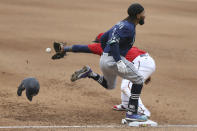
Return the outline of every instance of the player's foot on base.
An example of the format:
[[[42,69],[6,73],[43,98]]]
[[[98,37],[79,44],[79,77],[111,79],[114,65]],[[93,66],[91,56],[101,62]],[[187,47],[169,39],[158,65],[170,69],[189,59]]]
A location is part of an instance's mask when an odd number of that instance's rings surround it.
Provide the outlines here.
[[[150,118],[150,112],[148,110],[144,109],[143,108],[139,106],[138,109],[138,114],[142,115],[146,115],[148,117],[146,118]]]
[[[127,112],[126,114],[126,118],[125,119],[129,121],[137,121],[141,122],[146,121],[148,120],[147,116],[138,114],[130,114],[130,112]]]
[[[126,111],[128,109],[123,106],[125,105],[120,104],[118,105],[114,105],[112,109],[118,111]]]
[[[84,66],[83,68],[73,73],[71,77],[71,81],[73,82],[79,79],[88,77],[88,76],[92,71],[90,67],[88,66]]]
[[[111,108],[114,110],[119,111],[128,111],[128,107],[127,109],[128,104],[126,107],[122,104],[118,104],[120,105],[115,105]],[[138,109],[138,114],[140,115],[144,115],[148,117],[146,118],[150,118],[150,113],[149,113],[143,109],[143,108],[139,106]]]

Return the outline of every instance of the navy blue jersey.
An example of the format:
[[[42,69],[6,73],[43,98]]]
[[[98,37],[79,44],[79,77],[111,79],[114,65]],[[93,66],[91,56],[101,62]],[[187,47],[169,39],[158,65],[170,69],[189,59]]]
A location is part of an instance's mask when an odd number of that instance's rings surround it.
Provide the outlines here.
[[[102,35],[101,40],[101,44],[102,48],[104,51],[104,53],[108,53],[112,55],[115,60],[116,61],[117,61],[121,60],[120,55],[125,57],[125,56],[131,47],[132,49],[133,44],[135,40],[135,26],[134,24],[129,22],[125,20],[122,21],[118,23],[109,30]]]

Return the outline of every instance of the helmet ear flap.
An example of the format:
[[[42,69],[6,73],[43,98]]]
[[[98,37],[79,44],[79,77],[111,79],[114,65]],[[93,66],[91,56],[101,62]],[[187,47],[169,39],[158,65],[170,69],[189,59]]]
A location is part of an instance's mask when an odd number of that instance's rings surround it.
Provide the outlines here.
[[[25,90],[24,83],[22,81],[17,90],[17,95],[20,96],[21,96],[23,91]]]
[[[32,101],[33,95],[31,95],[28,91],[27,89],[26,91],[26,96],[29,101]]]
[[[33,87],[29,87],[27,88],[26,89],[26,96],[29,101],[32,101],[33,96],[35,96],[39,93],[39,89],[40,88],[36,87],[31,88]]]

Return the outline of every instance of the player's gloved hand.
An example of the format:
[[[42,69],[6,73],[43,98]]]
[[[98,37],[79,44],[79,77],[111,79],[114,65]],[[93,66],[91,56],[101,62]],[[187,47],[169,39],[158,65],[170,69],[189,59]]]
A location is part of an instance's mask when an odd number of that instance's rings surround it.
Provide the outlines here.
[[[66,43],[59,42],[61,43],[57,42],[54,42],[53,45],[54,49],[56,53],[57,54],[55,54],[50,58],[54,60],[56,59],[60,59],[63,58],[66,54],[66,53],[63,48],[64,48],[64,44]]]
[[[126,66],[122,60],[120,60],[116,63],[117,65],[118,71],[125,74],[126,73],[128,72]]]
[[[50,58],[54,60],[64,58],[65,53],[57,53],[55,54]]]

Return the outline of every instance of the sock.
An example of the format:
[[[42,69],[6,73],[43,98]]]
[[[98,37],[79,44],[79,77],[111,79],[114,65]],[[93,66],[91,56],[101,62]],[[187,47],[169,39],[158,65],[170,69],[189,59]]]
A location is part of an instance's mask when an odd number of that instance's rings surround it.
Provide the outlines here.
[[[130,108],[128,110],[133,113],[136,114],[137,114],[138,110],[138,100],[141,93],[141,92],[143,85],[144,84],[133,84],[132,86],[130,99],[129,100],[128,108]]]
[[[96,81],[105,88],[107,89],[108,88],[106,79],[102,76],[99,75],[99,74],[92,72],[91,72],[88,77],[94,79]]]

